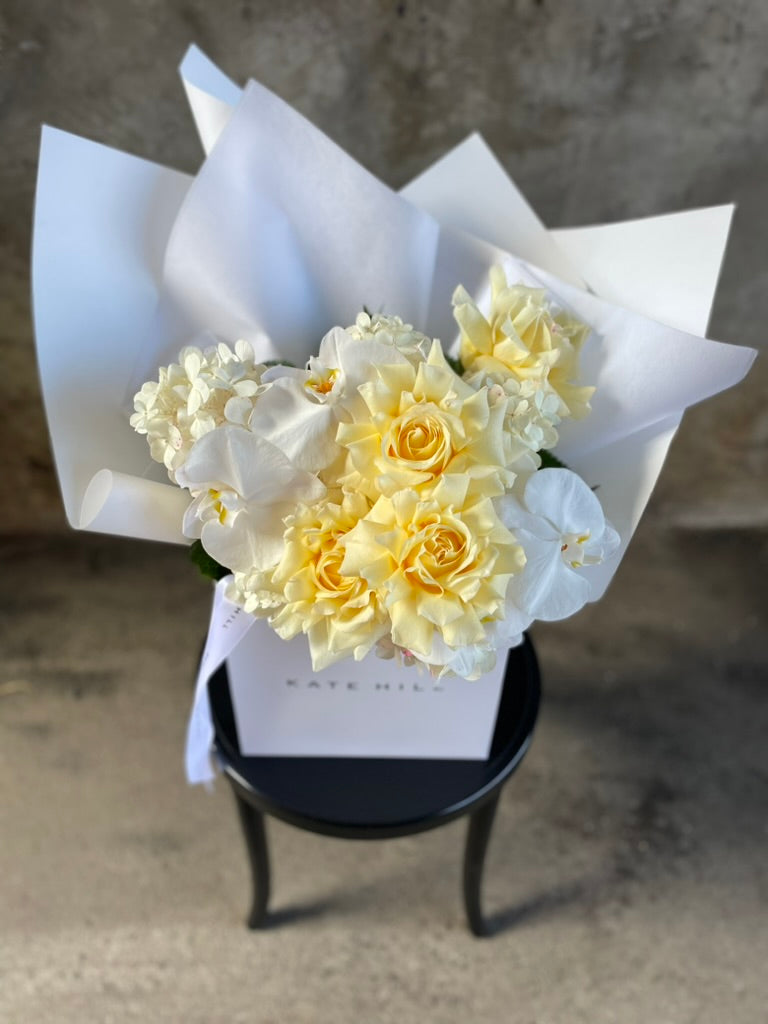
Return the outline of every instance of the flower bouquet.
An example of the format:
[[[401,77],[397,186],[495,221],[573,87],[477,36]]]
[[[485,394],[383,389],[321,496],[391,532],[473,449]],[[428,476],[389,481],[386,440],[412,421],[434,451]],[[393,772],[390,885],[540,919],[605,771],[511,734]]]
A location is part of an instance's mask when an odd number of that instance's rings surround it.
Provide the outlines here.
[[[243,753],[487,757],[507,651],[535,619],[561,620],[602,595],[628,544],[685,407],[740,380],[755,353],[703,339],[731,210],[718,209],[554,236],[546,231],[476,135],[395,195],[290,108],[253,82],[242,93],[193,47],[180,69],[208,159],[193,179],[47,128],[43,136],[35,226],[34,291],[39,360],[54,449],[68,517],[78,527],[195,545],[196,558],[219,581],[188,734],[187,771],[192,782],[210,778],[207,680],[226,659]]]

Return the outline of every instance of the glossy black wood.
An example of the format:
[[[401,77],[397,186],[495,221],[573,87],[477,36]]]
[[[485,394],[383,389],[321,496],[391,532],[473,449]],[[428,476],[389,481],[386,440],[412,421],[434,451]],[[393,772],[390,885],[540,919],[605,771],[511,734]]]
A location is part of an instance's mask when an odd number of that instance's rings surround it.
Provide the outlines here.
[[[540,678],[533,646],[528,638],[521,646],[510,651],[490,754],[486,761],[365,758],[248,757],[240,754],[225,667],[210,680],[209,693],[215,730],[215,750],[234,791],[248,851],[254,886],[254,899],[249,921],[251,928],[265,924],[269,890],[269,858],[263,814],[270,814],[303,829],[338,837],[369,840],[406,835],[433,828],[466,814],[470,815],[464,866],[464,899],[471,930],[478,935],[487,933],[479,904],[482,870],[500,788],[518,766],[530,742],[540,700]]]
[[[485,858],[500,796],[500,788],[497,788],[490,798],[470,813],[465,848],[463,872],[463,895],[466,913],[470,929],[478,937],[487,935],[489,930],[481,908],[481,896],[482,880]]]
[[[252,905],[247,922],[250,929],[262,928],[266,922],[271,883],[270,861],[264,815],[235,789],[234,794],[250,864],[253,884]]]

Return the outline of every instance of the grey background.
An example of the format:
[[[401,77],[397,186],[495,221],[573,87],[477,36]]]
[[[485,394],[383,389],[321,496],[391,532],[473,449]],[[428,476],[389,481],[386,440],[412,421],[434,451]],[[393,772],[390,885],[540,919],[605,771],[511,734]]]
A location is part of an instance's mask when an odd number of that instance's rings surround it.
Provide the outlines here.
[[[2,645],[0,696],[0,1017],[9,1020],[354,1021],[689,1022],[757,1021],[765,1014],[768,767],[765,748],[768,409],[764,357],[741,386],[688,413],[643,523],[607,599],[570,622],[534,630],[545,673],[546,695],[537,741],[503,801],[489,863],[487,902],[503,928],[490,943],[475,943],[465,934],[456,891],[461,827],[364,849],[276,827],[277,909],[315,912],[262,936],[242,931],[247,878],[232,808],[221,784],[213,798],[186,788],[179,769],[190,681],[207,614],[209,591],[192,580],[181,550],[71,534],[61,511],[36,377],[29,306],[29,246],[39,126],[42,121],[191,172],[201,156],[175,66],[195,41],[238,82],[253,75],[300,110],[384,181],[399,187],[474,129],[482,133],[548,225],[577,225],[733,201],[739,203],[709,335],[763,349],[768,325],[768,8],[763,2],[415,2],[235,3],[0,0],[0,421],[4,500],[0,502]]]

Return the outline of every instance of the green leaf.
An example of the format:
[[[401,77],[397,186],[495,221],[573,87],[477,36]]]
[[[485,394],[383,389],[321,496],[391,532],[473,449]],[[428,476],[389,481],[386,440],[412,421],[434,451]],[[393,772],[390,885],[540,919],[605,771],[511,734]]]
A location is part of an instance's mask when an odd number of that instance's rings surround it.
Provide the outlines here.
[[[548,450],[540,450],[538,453],[541,459],[541,468],[569,468]]]
[[[465,371],[460,359],[451,356],[444,353],[445,359],[448,364],[459,377],[463,377]]]
[[[192,544],[189,549],[190,558],[204,577],[216,581],[230,574],[230,570],[221,565],[206,552],[200,540],[196,540]]]
[[[288,367],[295,368],[295,364],[287,360],[267,360],[263,365],[267,368],[279,366],[284,366]]]

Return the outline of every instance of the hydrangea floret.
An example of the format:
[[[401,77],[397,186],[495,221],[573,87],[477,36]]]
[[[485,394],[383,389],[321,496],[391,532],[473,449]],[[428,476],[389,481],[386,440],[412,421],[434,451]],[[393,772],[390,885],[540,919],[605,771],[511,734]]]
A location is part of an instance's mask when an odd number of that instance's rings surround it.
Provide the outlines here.
[[[223,342],[205,347],[188,346],[181,350],[178,362],[159,369],[159,380],[146,382],[134,399],[135,412],[130,419],[131,426],[139,433],[147,436],[152,458],[166,466],[171,480],[176,480],[176,472],[184,463],[194,444],[208,432],[225,423],[246,423],[256,397],[266,389],[261,381],[265,366],[255,361],[252,347],[245,340],[238,340],[233,349]]]

